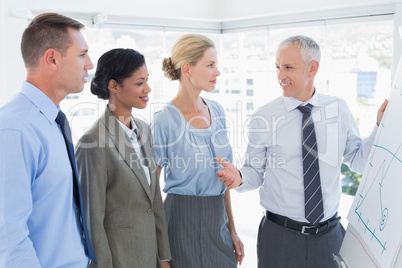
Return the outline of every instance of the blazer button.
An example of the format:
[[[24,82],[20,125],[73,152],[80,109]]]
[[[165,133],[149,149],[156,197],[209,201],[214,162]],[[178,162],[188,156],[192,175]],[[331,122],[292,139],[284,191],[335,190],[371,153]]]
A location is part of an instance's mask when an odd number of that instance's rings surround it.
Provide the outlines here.
[[[152,208],[148,208],[147,211],[148,214],[152,214],[153,212]]]

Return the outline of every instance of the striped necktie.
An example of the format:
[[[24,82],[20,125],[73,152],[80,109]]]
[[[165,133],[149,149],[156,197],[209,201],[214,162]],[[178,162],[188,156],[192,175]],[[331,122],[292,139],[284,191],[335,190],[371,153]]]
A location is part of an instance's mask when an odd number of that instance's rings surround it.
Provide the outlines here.
[[[321,185],[320,178],[318,156],[317,142],[315,132],[314,123],[311,115],[312,107],[311,103],[306,105],[297,107],[303,114],[302,125],[302,145],[303,167],[305,206],[305,218],[313,225],[315,225],[323,218],[324,214]]]

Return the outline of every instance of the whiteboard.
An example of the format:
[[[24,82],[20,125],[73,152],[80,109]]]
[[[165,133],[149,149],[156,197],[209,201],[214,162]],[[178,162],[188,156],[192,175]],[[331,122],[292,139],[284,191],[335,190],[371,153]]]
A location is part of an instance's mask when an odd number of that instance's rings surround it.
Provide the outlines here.
[[[341,249],[340,255],[347,267],[354,268],[380,267],[384,268],[393,267],[402,267],[401,260],[398,260],[402,237],[402,111],[402,68],[400,59],[392,87],[388,105],[376,134],[363,175],[362,179],[347,217],[349,224]]]

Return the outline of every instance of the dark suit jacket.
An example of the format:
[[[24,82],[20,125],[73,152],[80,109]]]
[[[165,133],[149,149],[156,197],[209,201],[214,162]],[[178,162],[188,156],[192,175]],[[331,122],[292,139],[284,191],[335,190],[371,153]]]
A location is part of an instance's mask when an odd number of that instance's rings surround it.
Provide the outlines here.
[[[76,147],[76,156],[85,212],[90,230],[90,235],[98,265],[92,263],[90,267],[141,268],[160,267],[160,260],[171,259],[163,203],[154,159],[152,135],[149,126],[141,120],[134,119],[139,131],[142,148],[150,169],[151,185],[149,185],[142,167],[138,162],[139,158],[135,151],[129,138],[107,107],[105,112],[83,136]]]

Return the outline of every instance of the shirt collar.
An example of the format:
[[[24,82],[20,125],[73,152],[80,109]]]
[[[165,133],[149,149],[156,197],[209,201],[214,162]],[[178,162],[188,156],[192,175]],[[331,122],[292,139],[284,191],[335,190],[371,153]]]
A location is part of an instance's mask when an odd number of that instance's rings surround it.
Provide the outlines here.
[[[40,111],[47,119],[52,125],[54,123],[59,111],[60,111],[60,107],[57,107],[54,103],[48,96],[35,86],[30,83],[26,81],[23,81],[21,92],[21,93],[29,99]]]
[[[120,125],[128,136],[130,138],[137,137],[138,129],[132,117],[130,117],[130,121],[131,123],[132,129],[129,128],[121,122],[122,121],[116,119],[119,123]]]
[[[315,89],[315,92],[313,96],[308,100],[306,102],[302,102],[297,99],[293,97],[283,97],[284,99],[285,106],[288,112],[289,112],[294,109],[301,105],[305,105],[309,103],[313,105],[314,106],[318,107],[323,105],[320,99],[320,95]]]

